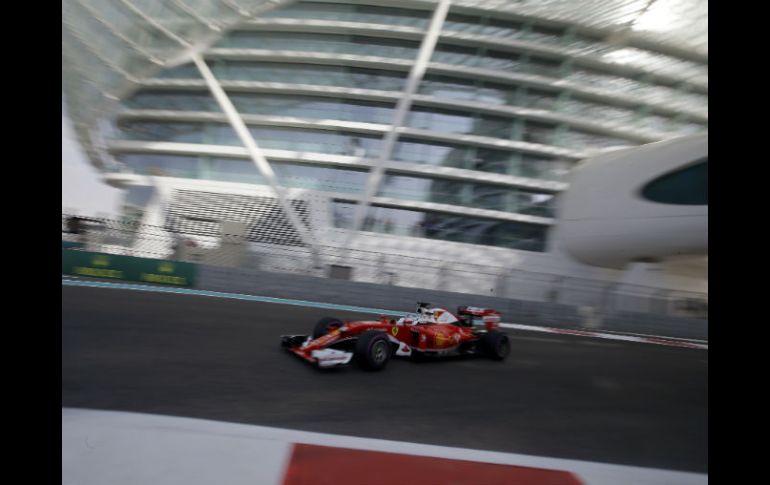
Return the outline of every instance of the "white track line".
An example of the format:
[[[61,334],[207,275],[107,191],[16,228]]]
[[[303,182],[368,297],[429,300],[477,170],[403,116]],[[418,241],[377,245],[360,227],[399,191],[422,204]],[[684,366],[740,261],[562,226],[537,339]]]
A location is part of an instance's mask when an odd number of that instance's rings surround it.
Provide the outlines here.
[[[577,330],[559,328],[535,326],[510,323],[500,323],[501,327],[519,330],[561,334],[613,340],[635,342],[677,347],[708,350],[708,344],[699,343],[667,337],[648,336],[646,337],[639,336]]]

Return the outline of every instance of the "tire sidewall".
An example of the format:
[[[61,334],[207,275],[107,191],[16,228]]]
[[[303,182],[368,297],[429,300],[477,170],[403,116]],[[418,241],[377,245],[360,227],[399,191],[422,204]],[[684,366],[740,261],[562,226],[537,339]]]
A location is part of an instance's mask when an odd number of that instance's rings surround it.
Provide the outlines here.
[[[379,331],[368,331],[361,335],[356,343],[355,352],[356,359],[361,366],[368,370],[380,370],[385,367],[390,358],[391,350],[390,342],[385,334]],[[376,358],[376,354],[379,348],[385,352],[384,357]]]
[[[504,360],[510,352],[510,344],[508,336],[499,332],[490,332],[482,337],[481,347],[487,357],[497,360]]]

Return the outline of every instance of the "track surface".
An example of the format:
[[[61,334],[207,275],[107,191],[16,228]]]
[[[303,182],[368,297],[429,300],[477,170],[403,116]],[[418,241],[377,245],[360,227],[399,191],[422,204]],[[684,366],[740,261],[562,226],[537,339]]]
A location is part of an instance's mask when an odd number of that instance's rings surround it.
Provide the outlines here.
[[[424,364],[393,359],[382,373],[367,373],[355,367],[320,372],[279,348],[279,334],[309,333],[315,321],[330,311],[274,304],[107,289],[62,287],[62,406],[155,413],[377,438],[706,473],[708,428],[708,351],[512,331],[512,353],[504,363],[472,358]],[[371,319],[371,315],[336,312],[335,317]]]

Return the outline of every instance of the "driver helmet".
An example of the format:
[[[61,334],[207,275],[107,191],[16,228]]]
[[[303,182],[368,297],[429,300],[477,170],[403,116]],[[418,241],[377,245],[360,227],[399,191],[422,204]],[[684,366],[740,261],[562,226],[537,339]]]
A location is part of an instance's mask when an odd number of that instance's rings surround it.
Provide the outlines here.
[[[417,312],[423,314],[427,313],[427,311],[430,307],[430,303],[424,302],[418,302],[417,307]]]

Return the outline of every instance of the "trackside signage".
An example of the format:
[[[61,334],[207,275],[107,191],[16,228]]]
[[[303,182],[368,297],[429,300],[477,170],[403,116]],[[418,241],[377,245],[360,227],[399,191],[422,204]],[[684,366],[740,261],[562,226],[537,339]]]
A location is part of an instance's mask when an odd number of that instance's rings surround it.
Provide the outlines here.
[[[89,277],[143,282],[181,286],[195,286],[196,265],[188,263],[100,253],[72,250],[62,250],[62,274]]]

